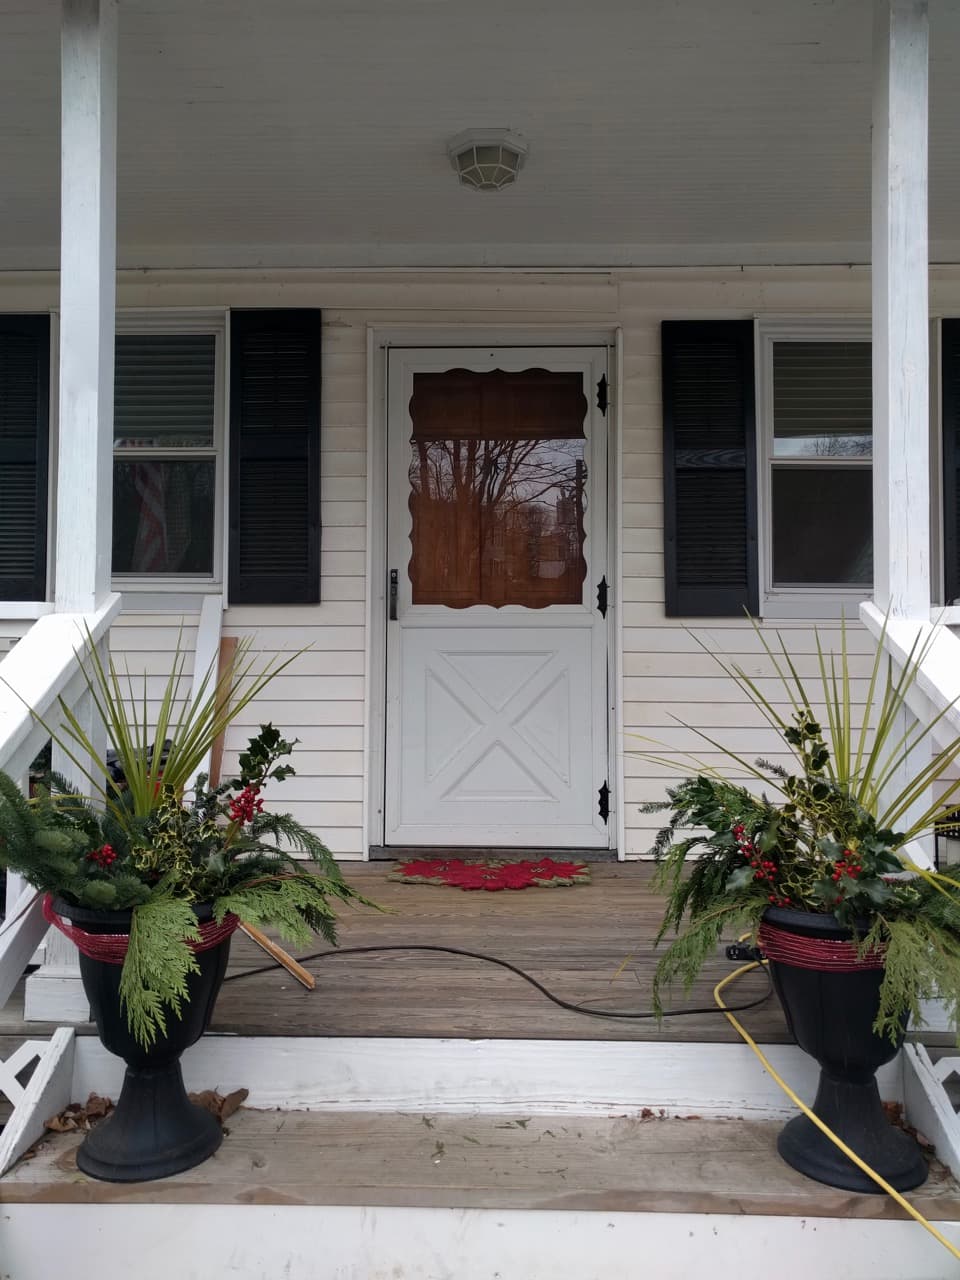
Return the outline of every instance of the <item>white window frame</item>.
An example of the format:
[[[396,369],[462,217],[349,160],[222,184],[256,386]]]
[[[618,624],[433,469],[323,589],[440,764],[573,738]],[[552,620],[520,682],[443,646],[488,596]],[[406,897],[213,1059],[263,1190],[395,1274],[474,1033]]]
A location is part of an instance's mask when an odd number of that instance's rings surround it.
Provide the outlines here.
[[[857,617],[859,602],[872,597],[872,585],[830,588],[816,587],[774,587],[773,582],[773,512],[771,475],[774,461],[774,412],[773,351],[775,343],[789,341],[859,341],[872,342],[870,318],[853,317],[758,318],[755,323],[757,434],[758,525],[761,615],[772,618],[810,618]],[[863,463],[851,463],[861,468]]]
[[[136,450],[137,459],[181,457],[185,460],[213,458],[215,465],[212,572],[207,574],[160,575],[140,574],[112,574],[112,588],[121,592],[164,596],[174,593],[193,593],[208,594],[221,592],[224,581],[227,455],[227,315],[223,309],[199,309],[190,311],[136,310],[117,311],[116,334],[212,334],[215,339],[215,381],[213,442],[210,446],[172,450],[161,448]],[[113,462],[128,455],[127,451],[112,449]]]

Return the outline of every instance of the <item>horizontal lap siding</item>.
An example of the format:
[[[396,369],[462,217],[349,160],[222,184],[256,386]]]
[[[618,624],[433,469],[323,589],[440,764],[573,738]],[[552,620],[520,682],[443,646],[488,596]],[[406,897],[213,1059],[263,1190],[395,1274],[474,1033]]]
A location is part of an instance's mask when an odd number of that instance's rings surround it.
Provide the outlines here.
[[[664,617],[660,325],[663,318],[705,319],[725,315],[739,305],[746,316],[763,307],[761,292],[740,288],[741,298],[717,297],[713,286],[695,287],[688,279],[672,299],[660,284],[654,291],[639,283],[622,284],[620,316],[623,329],[622,492],[621,568],[623,641],[624,803],[627,857],[647,854],[664,817],[640,811],[644,802],[662,800],[670,782],[696,770],[698,762],[717,767],[757,788],[747,769],[758,757],[788,765],[781,739],[710,655],[721,654],[728,665],[739,665],[775,700],[780,688],[761,643],[747,619],[674,620]],[[819,678],[813,623],[785,622],[764,624],[764,636],[774,644],[779,629],[811,693]],[[864,696],[872,660],[872,645],[865,631],[854,623],[849,636],[855,678],[854,701]],[[857,298],[833,296],[822,306],[857,308]],[[745,763],[732,763],[719,748],[735,750]],[[837,623],[824,623],[820,632],[837,635]],[[790,715],[780,698],[780,714]]]
[[[266,791],[272,809],[287,812],[317,833],[335,854],[344,858],[362,858],[365,629],[366,496],[366,337],[364,324],[325,309],[323,319],[321,446],[321,604],[291,606],[241,606],[226,609],[223,634],[252,636],[255,647],[266,655],[288,654],[309,646],[270,686],[263,696],[244,710],[227,732],[223,765],[225,777],[236,769],[238,754],[261,723],[269,719],[287,738],[299,740],[291,760],[297,775]]]
[[[310,646],[254,705],[245,708],[228,730],[223,763],[225,774],[233,772],[248,736],[269,719],[288,737],[300,739],[292,760],[297,774],[268,792],[271,803],[313,828],[337,855],[347,858],[363,857],[364,762],[366,501],[367,468],[366,335],[367,324],[427,324],[454,328],[461,324],[520,323],[548,326],[563,323],[613,330],[616,288],[574,279],[560,283],[457,284],[426,278],[405,284],[352,289],[360,305],[337,310],[324,290],[301,301],[323,308],[323,374],[321,448],[321,604],[314,606],[239,606],[225,611],[224,635],[250,635],[265,654],[282,654]],[[153,648],[168,656],[176,642],[176,627],[159,615],[124,619],[113,640],[117,653]],[[165,658],[150,661],[151,693],[157,689]],[[244,305],[262,305],[258,296],[246,295]],[[641,482],[637,499],[647,492]]]
[[[639,756],[644,739],[657,739],[666,758],[683,767],[679,752],[692,751],[714,764],[723,758],[697,734],[698,729],[752,758],[759,754],[776,757],[778,738],[714,666],[708,651],[716,648],[760,678],[769,678],[759,642],[746,621],[715,619],[690,625],[664,617],[660,321],[789,313],[870,313],[866,277],[810,269],[772,280],[755,271],[720,279],[718,273],[661,273],[654,277],[457,277],[404,275],[289,283],[281,291],[240,276],[220,283],[171,285],[163,295],[124,284],[120,305],[309,305],[324,310],[322,461],[322,603],[315,606],[229,608],[224,622],[227,635],[251,635],[270,654],[312,646],[255,707],[248,708],[229,732],[224,766],[231,770],[248,734],[265,718],[301,741],[294,758],[297,776],[277,792],[277,802],[308,824],[342,857],[362,857],[363,775],[367,436],[366,325],[429,325],[456,337],[458,326],[527,324],[566,337],[564,327],[611,332],[618,323],[623,328],[621,525],[618,536],[622,590],[624,737],[621,743],[627,856],[639,856],[649,850],[658,819],[640,812],[640,803],[663,796],[670,768]],[[177,635],[169,615],[124,617],[114,631],[114,651],[130,655],[172,651]],[[792,652],[800,652],[804,676],[816,673],[812,626],[792,621],[780,624]],[[870,640],[857,626],[852,635],[858,680],[867,675]],[[162,670],[150,662],[154,681]]]
[[[266,791],[272,809],[290,813],[317,833],[336,855],[345,858],[362,857],[365,630],[366,485],[365,326],[325,313],[321,458],[321,604],[289,606],[239,606],[225,610],[223,635],[250,638],[258,662],[302,652],[256,701],[244,708],[227,730],[222,773],[226,778],[237,770],[239,753],[262,723],[273,722],[288,739],[299,739],[292,760],[297,775]],[[175,614],[123,614],[112,630],[111,646],[116,661],[145,676],[151,708],[155,708],[177,644],[179,630]],[[197,618],[185,618],[181,642],[188,654],[187,671],[191,673]]]

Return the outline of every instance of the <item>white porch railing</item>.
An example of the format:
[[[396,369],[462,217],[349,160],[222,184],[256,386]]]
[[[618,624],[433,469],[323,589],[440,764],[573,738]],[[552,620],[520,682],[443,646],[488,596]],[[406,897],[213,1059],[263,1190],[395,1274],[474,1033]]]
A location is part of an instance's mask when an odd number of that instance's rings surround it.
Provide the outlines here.
[[[873,602],[861,605],[861,620],[891,659],[898,674],[912,655],[923,650],[918,673],[907,699],[909,714],[925,725],[939,717],[931,733],[937,747],[946,746],[960,735],[960,637],[944,625],[908,618],[886,617]],[[904,1054],[904,1090],[909,1120],[934,1142],[939,1157],[956,1173],[960,1168],[960,1120],[945,1086],[949,1078],[960,1074],[960,1057],[948,1056],[933,1064],[922,1044],[907,1045]],[[924,1015],[928,1029],[955,1033],[941,1001],[925,1002]],[[922,850],[911,848],[913,859],[922,865]]]
[[[105,640],[121,604],[120,596],[112,595],[95,614],[50,614],[38,620],[0,665],[0,768],[15,778],[26,779],[29,766],[48,738],[37,718],[55,719],[59,698],[78,714],[88,696],[78,657],[89,636],[95,644]],[[49,1042],[29,1040],[5,1062],[0,1059],[0,1090],[13,1105],[13,1112],[0,1135],[0,1174],[43,1133],[44,1120],[68,1104],[72,1078],[73,1030],[60,1028]],[[16,901],[8,901],[6,916],[0,927],[0,1007],[5,1005],[47,929],[38,894],[29,886],[23,886]],[[28,1084],[22,1086],[16,1078],[32,1060],[38,1060]]]

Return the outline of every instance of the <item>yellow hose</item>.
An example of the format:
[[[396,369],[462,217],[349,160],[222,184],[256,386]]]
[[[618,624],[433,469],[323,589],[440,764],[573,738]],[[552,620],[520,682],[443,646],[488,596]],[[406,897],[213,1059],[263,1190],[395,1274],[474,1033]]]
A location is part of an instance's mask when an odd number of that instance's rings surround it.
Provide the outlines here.
[[[733,971],[719,982],[714,989],[714,998],[729,1022],[753,1051],[772,1078],[792,1101],[842,1152],[937,1240],[955,1259],[960,1260],[960,1251],[902,1195],[842,1141],[798,1096],[779,1074],[751,1036],[725,1004],[721,994],[723,990],[729,983],[760,966],[761,962],[750,962]]]

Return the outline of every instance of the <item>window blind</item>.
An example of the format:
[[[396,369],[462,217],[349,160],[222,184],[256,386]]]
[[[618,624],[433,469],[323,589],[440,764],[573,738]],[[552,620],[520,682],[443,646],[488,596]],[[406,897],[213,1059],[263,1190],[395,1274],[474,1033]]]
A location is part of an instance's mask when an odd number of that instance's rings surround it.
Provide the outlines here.
[[[214,441],[216,339],[214,334],[143,334],[118,334],[116,342],[114,425],[116,447],[211,447]]]
[[[785,452],[789,456],[869,456],[872,427],[872,394],[871,343],[864,341],[791,341],[775,341],[773,348],[774,452]],[[803,444],[787,451],[778,450],[776,442],[783,440]]]

